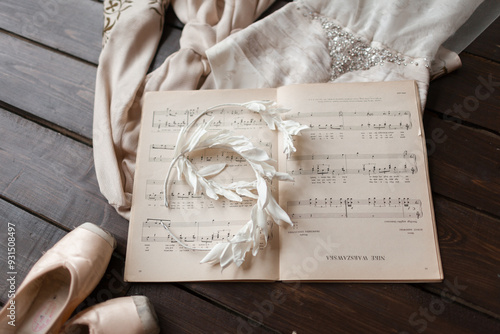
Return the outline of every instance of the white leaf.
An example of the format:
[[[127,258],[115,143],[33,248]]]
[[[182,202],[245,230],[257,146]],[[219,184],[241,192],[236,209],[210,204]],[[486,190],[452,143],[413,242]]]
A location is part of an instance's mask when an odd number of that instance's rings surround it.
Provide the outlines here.
[[[219,197],[218,197],[217,193],[213,188],[205,179],[201,178],[199,178],[200,185],[204,188],[205,192],[206,195],[210,198],[215,199],[213,200],[218,200]]]
[[[181,156],[178,160],[176,164],[177,168],[177,177],[179,180],[182,179],[182,175],[184,174],[185,164],[185,157],[183,156]]]
[[[288,173],[276,172],[274,177],[280,181],[294,181],[293,177],[291,177]]]
[[[267,223],[267,215],[264,210],[260,209],[257,204],[253,206],[251,215],[252,219],[260,229],[262,229],[266,227]]]
[[[278,225],[280,225],[281,221],[283,221],[291,225],[293,225],[293,224],[290,218],[286,212],[279,206],[275,199],[271,196],[271,197],[268,204],[266,208],[265,208],[269,214]]]
[[[268,193],[267,183],[261,176],[257,176],[257,190],[259,198],[258,199],[259,205],[261,208],[265,208],[268,203],[269,191]]]
[[[198,178],[191,163],[186,159],[185,161],[185,165],[184,174],[187,182],[191,187],[192,188],[194,193],[198,195]]]
[[[185,137],[186,127],[182,127],[178,135],[177,140],[174,151],[174,156],[177,156],[181,154],[182,152],[183,147],[182,143],[185,139]]]
[[[262,118],[271,130],[275,130],[276,129],[275,122],[276,124],[275,120],[272,115],[265,111],[261,111],[260,114]]]
[[[233,260],[233,250],[230,243],[225,243],[226,245],[225,249],[223,250],[221,255],[220,258],[220,264],[222,268],[223,269],[227,267]]]
[[[270,160],[270,158],[267,153],[267,152],[261,149],[255,147],[241,152],[240,153],[243,157],[249,160],[260,161],[266,161]]]
[[[223,196],[230,200],[240,202],[242,201],[242,198],[236,194],[232,191],[221,187],[217,187],[217,190],[216,190],[218,194]]]
[[[242,243],[247,242],[250,238],[251,231],[253,223],[251,219],[243,226],[240,229],[230,240],[231,243]]]
[[[251,249],[252,243],[250,242],[246,242],[244,243],[233,244],[232,246],[233,258],[234,263],[239,267],[244,261],[246,253]]]
[[[282,122],[283,126],[287,133],[288,133],[291,135],[299,135],[301,131],[309,128],[309,126],[305,125],[301,125],[301,124],[295,121],[291,120],[286,120]]]
[[[235,192],[241,196],[244,196],[255,199],[258,199],[258,196],[247,189],[240,188],[236,188]]]
[[[203,177],[213,176],[218,174],[225,168],[227,164],[223,163],[219,164],[216,164],[207,166],[202,168],[198,170],[198,174]]]
[[[225,243],[219,243],[214,246],[209,252],[200,262],[201,263],[211,263],[209,262],[217,263],[221,260],[220,259],[222,253],[227,246],[229,244]]]
[[[202,137],[207,131],[204,126],[199,126],[194,132],[191,137],[187,151],[192,152],[197,146],[199,142]],[[209,123],[208,121],[207,124]]]
[[[231,183],[225,188],[234,189],[244,189],[242,188],[249,189],[256,189],[256,181],[250,181],[252,182],[244,181],[238,181]]]

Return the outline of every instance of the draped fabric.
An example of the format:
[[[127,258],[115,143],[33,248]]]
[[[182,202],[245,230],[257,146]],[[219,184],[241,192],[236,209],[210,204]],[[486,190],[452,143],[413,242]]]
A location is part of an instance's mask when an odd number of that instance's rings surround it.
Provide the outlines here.
[[[289,4],[264,19],[252,24],[273,0],[172,0],[171,4],[179,19],[185,24],[180,41],[180,50],[168,57],[160,67],[151,73],[147,74],[163,30],[164,12],[168,0],[104,0],[104,15],[103,47],[97,71],[93,134],[95,167],[101,192],[123,217],[129,218],[143,93],[147,91],[190,89],[279,87],[286,84],[316,82],[417,80],[423,108],[430,78],[439,72],[445,73],[460,65],[459,57],[439,46],[467,20],[482,0],[350,0],[300,0]],[[432,61],[439,60],[434,71]]]
[[[368,0],[299,0],[288,5],[252,25],[240,33],[227,39],[206,51],[212,70],[212,77],[217,88],[251,88],[274,87],[297,83],[328,82],[350,82],[416,80],[418,84],[422,108],[425,103],[430,78],[461,66],[457,55],[441,47],[442,43],[462,25],[483,0],[388,0],[384,1]]]
[[[214,88],[210,67],[205,54],[205,50],[254,22],[273,1],[267,0],[172,0],[171,4],[178,18],[185,24],[180,40],[180,50],[168,57],[160,67],[148,75],[148,69],[155,54],[163,29],[165,8],[169,1],[155,0],[104,0],[104,13],[103,48],[101,53],[97,72],[94,111],[93,138],[95,167],[101,192],[122,216],[129,218],[132,193],[134,170],[141,115],[141,99],[145,91],[199,89]]]

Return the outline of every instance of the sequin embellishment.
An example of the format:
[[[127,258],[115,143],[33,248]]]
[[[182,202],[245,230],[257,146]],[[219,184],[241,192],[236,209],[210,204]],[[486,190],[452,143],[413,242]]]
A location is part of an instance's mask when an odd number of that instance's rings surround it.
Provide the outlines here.
[[[304,15],[320,22],[328,41],[329,54],[331,59],[331,65],[330,82],[334,80],[347,72],[361,70],[367,70],[375,66],[382,66],[386,63],[392,63],[405,66],[410,65],[419,66],[418,62],[410,60],[414,58],[407,57],[393,50],[382,48],[376,48],[364,41],[359,37],[347,31],[327,18],[313,12],[304,13]],[[429,67],[428,63],[423,66]]]

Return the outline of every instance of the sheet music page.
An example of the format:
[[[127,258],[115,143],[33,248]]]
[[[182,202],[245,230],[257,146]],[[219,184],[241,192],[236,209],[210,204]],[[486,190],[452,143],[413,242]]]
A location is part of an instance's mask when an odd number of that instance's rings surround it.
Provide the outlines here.
[[[240,103],[256,100],[276,100],[276,89],[261,90],[207,91],[188,91],[147,93],[143,110],[142,126],[138,152],[125,270],[125,279],[129,281],[187,281],[210,280],[277,280],[279,267],[278,260],[278,233],[275,227],[266,248],[260,250],[256,257],[249,255],[239,269],[233,264],[222,271],[219,265],[203,264],[198,263],[208,252],[185,249],[174,240],[160,223],[166,224],[179,239],[191,246],[209,249],[233,236],[249,219],[254,200],[244,197],[243,203],[231,202],[221,196],[217,202],[203,195],[195,195],[185,181],[179,180],[175,168],[170,178],[168,192],[170,208],[165,207],[163,201],[163,182],[170,164],[178,134],[182,126],[186,125],[200,112],[210,107],[224,103]],[[267,128],[259,115],[237,107],[226,107],[208,114],[198,121],[200,125],[214,117],[209,130],[228,128],[241,135],[251,138],[253,143],[267,151],[273,157],[277,156],[276,134]],[[188,155],[194,165],[200,168],[209,164],[227,163],[227,167],[217,177],[222,184],[240,180],[255,180],[255,175],[252,169],[235,153],[218,150],[208,150]]]
[[[297,151],[289,158],[280,160],[280,170],[290,173],[295,179],[294,183],[281,183],[280,188],[280,205],[287,211],[295,225],[280,232],[280,280],[379,280],[422,281],[443,279],[429,185],[425,145],[418,105],[416,86],[413,81],[396,82],[298,85],[278,88],[278,102],[292,110],[287,117],[312,127],[295,140]]]

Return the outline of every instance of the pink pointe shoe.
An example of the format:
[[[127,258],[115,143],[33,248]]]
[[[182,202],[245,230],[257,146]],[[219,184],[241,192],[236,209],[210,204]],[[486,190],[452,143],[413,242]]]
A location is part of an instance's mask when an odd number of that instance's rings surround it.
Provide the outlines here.
[[[96,225],[89,223],[84,223],[69,233],[59,241],[38,260],[28,274],[12,299],[8,301],[0,312],[0,333],[59,333],[60,329],[76,308],[94,289],[104,274],[116,243],[113,237]],[[10,317],[13,313],[12,306],[14,306],[14,324]]]
[[[79,313],[68,321],[63,327],[61,333],[68,334],[110,334],[114,333],[127,334],[156,334],[160,331],[157,318],[153,307],[146,296],[134,296],[112,299],[107,301],[93,306]]]

